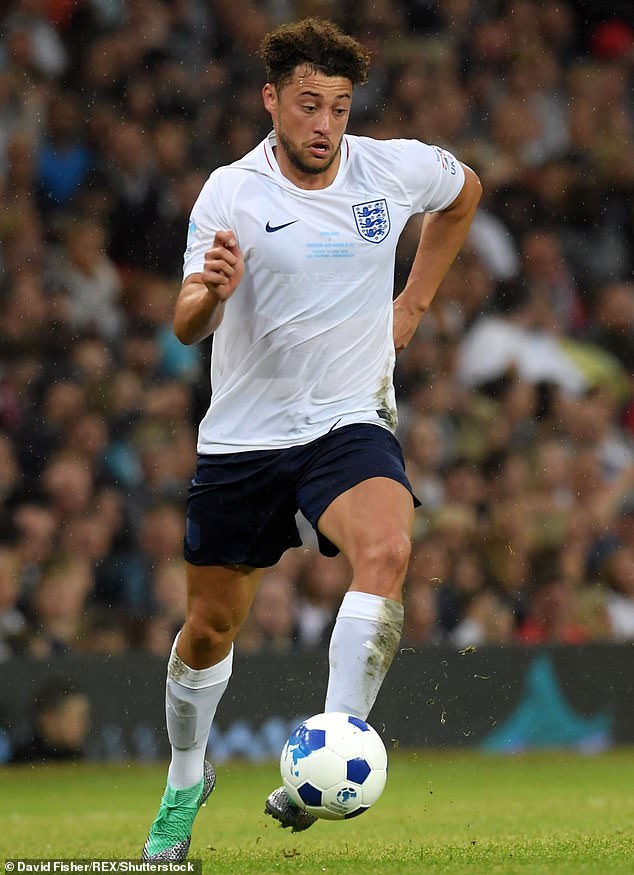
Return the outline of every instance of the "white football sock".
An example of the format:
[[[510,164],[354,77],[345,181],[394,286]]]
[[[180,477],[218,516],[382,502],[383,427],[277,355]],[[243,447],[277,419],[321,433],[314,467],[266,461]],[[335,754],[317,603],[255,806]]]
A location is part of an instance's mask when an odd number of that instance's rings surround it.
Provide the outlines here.
[[[218,704],[227,687],[232,670],[233,650],[222,661],[206,669],[195,670],[186,665],[175,652],[178,636],[173,646],[168,666],[166,689],[166,715],[168,736],[172,747],[172,757],[168,772],[168,783],[175,789],[184,789],[197,784],[203,777],[204,758],[210,730]]]
[[[344,596],[331,637],[329,653],[330,672],[325,707],[326,712],[340,711],[366,719],[374,703],[386,674],[391,664],[401,637],[404,611],[401,603],[372,594],[356,591],[350,591]]]

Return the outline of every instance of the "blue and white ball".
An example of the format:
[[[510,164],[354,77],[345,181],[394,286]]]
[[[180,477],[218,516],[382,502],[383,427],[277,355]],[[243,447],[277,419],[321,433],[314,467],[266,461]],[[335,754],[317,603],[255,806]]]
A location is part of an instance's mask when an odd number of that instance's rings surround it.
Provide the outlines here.
[[[365,812],[381,795],[387,779],[387,755],[385,747],[378,733],[365,720],[343,713],[332,712],[315,715],[302,723],[292,732],[283,749],[280,762],[280,769],[284,785],[293,802],[316,817],[329,820],[341,820],[355,817]]]

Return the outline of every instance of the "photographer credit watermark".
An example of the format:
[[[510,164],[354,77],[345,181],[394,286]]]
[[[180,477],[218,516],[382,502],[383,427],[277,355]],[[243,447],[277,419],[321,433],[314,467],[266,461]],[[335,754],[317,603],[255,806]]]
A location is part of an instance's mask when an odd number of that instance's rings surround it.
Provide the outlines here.
[[[12,875],[37,875],[43,873],[66,875],[74,875],[74,873],[145,873],[161,875],[202,875],[202,862],[198,860],[189,860],[181,862],[159,861],[145,861],[129,859],[116,860],[109,859],[10,859],[5,861],[4,868],[5,873]]]

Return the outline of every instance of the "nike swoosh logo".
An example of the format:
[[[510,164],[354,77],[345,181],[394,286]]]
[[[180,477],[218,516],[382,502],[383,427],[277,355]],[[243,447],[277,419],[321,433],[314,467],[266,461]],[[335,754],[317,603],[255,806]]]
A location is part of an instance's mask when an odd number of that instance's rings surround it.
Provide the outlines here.
[[[299,221],[300,220],[292,220],[292,221],[279,225],[275,226],[271,226],[268,220],[265,228],[266,232],[272,233],[287,227]]]

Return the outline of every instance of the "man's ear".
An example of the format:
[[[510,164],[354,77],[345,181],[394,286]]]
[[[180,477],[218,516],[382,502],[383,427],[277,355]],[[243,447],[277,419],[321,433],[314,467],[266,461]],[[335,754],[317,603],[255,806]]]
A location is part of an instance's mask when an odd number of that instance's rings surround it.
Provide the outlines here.
[[[276,110],[278,101],[276,87],[270,83],[266,83],[262,89],[262,95],[265,109],[270,113],[272,113]]]

